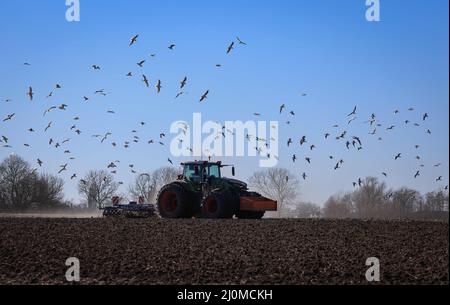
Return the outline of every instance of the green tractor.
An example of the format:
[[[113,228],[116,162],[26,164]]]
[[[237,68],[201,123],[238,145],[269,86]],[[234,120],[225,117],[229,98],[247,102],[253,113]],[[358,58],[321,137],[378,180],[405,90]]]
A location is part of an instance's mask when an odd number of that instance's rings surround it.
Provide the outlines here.
[[[235,217],[242,219],[261,219],[264,215],[266,211],[277,211],[277,202],[264,197],[257,193],[249,191],[246,183],[235,179],[222,177],[221,170],[225,167],[230,167],[219,162],[195,161],[195,162],[182,163],[183,170],[183,174],[179,175],[177,180],[163,187],[160,191],[157,198],[157,206],[159,213],[162,218],[190,218],[194,217],[212,219],[227,219]],[[233,165],[232,170],[232,175],[235,176],[235,169]]]

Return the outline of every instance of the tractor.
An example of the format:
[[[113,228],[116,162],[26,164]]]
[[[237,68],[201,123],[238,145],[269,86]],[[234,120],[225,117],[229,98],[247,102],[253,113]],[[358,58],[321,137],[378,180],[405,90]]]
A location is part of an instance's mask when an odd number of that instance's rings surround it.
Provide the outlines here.
[[[160,191],[157,197],[157,206],[159,213],[162,218],[191,218],[193,217],[211,219],[229,219],[235,216],[240,219],[260,219],[264,216],[266,211],[277,211],[277,202],[264,197],[258,193],[249,191],[246,183],[235,179],[222,177],[221,170],[225,167],[232,167],[232,176],[235,176],[235,167],[230,165],[223,165],[222,162],[198,161],[181,163],[183,170],[183,174],[179,175],[177,180],[163,187]]]

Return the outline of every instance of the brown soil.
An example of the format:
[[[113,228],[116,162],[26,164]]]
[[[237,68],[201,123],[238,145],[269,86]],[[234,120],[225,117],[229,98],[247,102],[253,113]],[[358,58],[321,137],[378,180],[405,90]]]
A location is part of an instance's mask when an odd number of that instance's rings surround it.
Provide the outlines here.
[[[65,260],[70,257],[79,258],[81,266],[81,284],[366,284],[366,258],[377,257],[381,263],[381,284],[449,284],[449,252],[449,223],[433,222],[332,220],[296,220],[270,219],[259,221],[227,220],[178,220],[170,221],[155,219],[55,219],[33,218],[0,218],[0,284],[65,284]]]

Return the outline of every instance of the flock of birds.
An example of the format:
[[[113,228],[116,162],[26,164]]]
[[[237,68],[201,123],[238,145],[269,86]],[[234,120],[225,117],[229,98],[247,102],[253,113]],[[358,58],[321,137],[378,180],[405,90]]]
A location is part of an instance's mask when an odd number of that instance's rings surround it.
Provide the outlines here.
[[[363,151],[363,140],[361,136],[349,135],[348,131],[335,124],[332,128],[339,131],[333,136],[331,131],[324,134],[324,140],[329,141],[333,139],[343,142],[346,150]],[[256,143],[254,148],[260,156],[279,158],[278,156],[271,156],[267,149],[275,139],[263,139],[250,134],[246,134],[246,140]],[[385,129],[387,133],[398,127],[394,125],[383,126],[374,113],[364,123],[370,126],[369,136],[377,136],[379,141],[384,140],[378,135],[380,130]],[[288,149],[295,146],[306,147],[308,151],[315,151],[319,144],[311,142],[306,134],[297,139],[289,138],[286,144]],[[52,111],[66,111],[69,107],[66,103],[45,108],[41,116],[45,119]],[[70,161],[75,160],[70,150],[65,148],[64,153],[69,156],[69,162],[59,165],[58,175],[69,171]],[[188,77],[184,76],[179,82],[178,91],[175,95],[175,100],[186,93],[185,89],[188,84]],[[235,41],[231,42],[224,51],[228,55],[238,46],[247,46],[246,42],[237,37]],[[142,140],[138,135],[138,130],[132,130],[133,137],[123,142],[123,147],[128,148],[134,143],[138,143]],[[62,147],[71,142],[71,137],[60,141],[49,137],[48,145],[58,148]],[[347,126],[352,124],[358,119],[358,109],[356,105],[347,116]],[[333,161],[333,170],[337,172],[344,164],[344,159],[330,155],[329,159]],[[77,124],[81,117],[74,117],[69,130],[79,136],[83,133]],[[91,136],[103,144],[114,135],[110,132],[103,134],[95,134]],[[107,164],[106,169],[116,176],[120,160],[116,160]],[[0,143],[0,148],[12,149],[8,136],[1,134]],[[164,146],[165,132],[160,132],[158,140],[152,139],[148,140],[148,144],[157,144]],[[281,104],[279,108],[279,114],[288,113],[292,118],[296,116],[295,111],[289,111],[286,104]],[[217,134],[216,138],[225,137],[229,135],[235,135],[234,131],[228,130],[223,126],[222,131]],[[50,100],[58,90],[62,89],[62,84],[56,84],[45,98]],[[29,86],[26,95],[31,102],[35,100],[35,93],[33,87]],[[140,79],[146,88],[151,88],[150,79],[143,73]],[[16,118],[16,112],[6,115],[2,121],[4,125]],[[159,79],[154,84],[155,91],[158,95],[163,89],[163,83]],[[210,90],[206,89],[199,97],[199,103],[205,102],[208,98]],[[421,163],[412,178],[416,179],[420,176],[425,165]],[[130,38],[129,47],[133,47],[139,40],[139,34]],[[106,89],[95,90],[94,95],[104,96],[108,95]],[[44,135],[53,127],[53,122],[49,121],[43,130]],[[362,186],[363,180],[359,178],[351,182],[354,187]],[[40,168],[45,166],[45,162],[38,156],[35,164]],[[184,133],[188,133],[189,125],[179,122],[180,126]],[[392,157],[396,162],[403,158],[403,153],[399,152]],[[421,127],[419,122],[413,123],[409,120],[405,120],[403,124]],[[129,169],[134,175],[138,172],[134,164],[128,164]],[[422,122],[426,122],[429,118],[429,113],[424,113],[421,117]],[[142,59],[136,63],[140,68],[144,67],[146,60]],[[304,159],[307,164],[314,162],[311,157],[305,155]],[[96,64],[92,64],[92,71],[100,71],[101,67]],[[296,163],[299,159],[298,154],[292,154],[292,162]],[[177,45],[169,44],[167,48],[171,51],[175,51]],[[72,173],[69,178],[73,180],[78,177],[78,173]],[[305,181],[308,177],[308,173],[304,172],[300,175]],[[109,141],[114,148],[120,145],[116,141]],[[36,128],[28,128],[28,133],[36,133]],[[436,177],[436,182],[443,182],[443,176]],[[83,101],[87,102],[92,98],[83,95]],[[128,72],[125,77],[134,77],[133,72]],[[379,174],[388,178],[388,173],[384,171]],[[167,162],[173,166],[174,162],[168,157]],[[107,114],[115,114],[115,110],[108,110]],[[414,146],[417,151],[422,147],[418,144]],[[11,103],[12,99],[5,99],[4,103]],[[147,122],[139,122],[139,126],[145,126]],[[395,110],[393,115],[398,115],[401,111]],[[415,108],[409,108],[408,112],[414,112]],[[24,63],[24,66],[30,67],[31,63]],[[427,129],[426,134],[432,134],[431,130]],[[216,68],[221,68],[222,64],[216,64]],[[302,93],[301,97],[306,97],[308,93]],[[192,147],[186,147],[189,151],[193,152]],[[416,159],[420,161],[421,157],[417,154]],[[24,143],[24,147],[30,147],[28,143]],[[443,164],[439,163],[433,166],[439,167]],[[262,115],[259,113],[253,114],[258,117]],[[157,54],[150,54],[153,59]],[[292,121],[286,121],[287,126]],[[124,184],[121,180],[118,184]],[[83,179],[79,181],[86,183]],[[444,186],[447,191],[448,186]]]
[[[43,110],[42,118],[46,118],[51,113],[58,110],[66,111],[70,105],[64,104],[59,105],[55,105]],[[75,157],[71,156],[72,152],[67,148],[63,153],[70,156],[69,161],[59,166],[58,174],[62,174],[69,171],[70,161],[75,160]],[[235,49],[237,45],[244,46],[248,44],[238,37],[226,47],[226,54],[230,54]],[[132,130],[133,138],[124,141],[123,148],[130,148],[133,143],[139,143],[141,140],[138,135],[138,130]],[[186,76],[180,80],[179,86],[179,90],[174,98],[177,99],[186,93],[185,89],[188,84],[188,77]],[[48,145],[53,146],[58,149],[71,141],[71,138],[67,138],[61,141],[51,138],[48,139]],[[1,134],[0,141],[0,148],[7,149],[13,149],[10,139],[7,135]],[[73,124],[69,127],[70,131],[80,136],[83,133],[76,123],[82,119],[78,116],[73,118]],[[147,144],[158,144],[165,147],[164,139],[167,137],[164,132],[160,132],[158,140],[152,139],[148,140]],[[103,144],[113,135],[110,131],[104,134],[95,134],[90,137],[98,139]],[[110,162],[106,168],[113,174],[117,174],[117,170],[120,160]],[[64,87],[60,84],[56,84],[52,89],[44,98],[51,99],[57,91]],[[29,86],[26,95],[30,102],[35,101],[35,92],[33,86]],[[12,113],[6,115],[1,121],[6,127],[8,122],[13,121],[16,117],[16,113]],[[199,96],[198,103],[204,103],[208,98],[210,91],[208,88]],[[141,74],[141,80],[146,88],[150,88],[151,84],[149,79],[145,74]],[[36,163],[37,167],[34,171],[45,166],[45,162],[40,157],[36,157]],[[160,94],[163,87],[162,81],[158,79],[155,84],[156,93]],[[93,92],[94,96],[107,96],[107,89],[100,89]],[[53,121],[49,121],[42,130],[44,134],[53,128]],[[130,39],[129,48],[138,43],[139,35],[135,35]],[[91,67],[92,71],[97,72],[102,70],[101,66],[94,63]],[[137,171],[134,164],[129,164],[130,172],[136,175]],[[143,68],[147,60],[143,59],[136,63],[138,67]],[[177,44],[170,43],[167,48],[171,51],[175,51]],[[85,102],[89,102],[92,98],[86,95],[81,99]],[[72,173],[69,179],[73,180],[78,177],[78,173]],[[36,129],[32,127],[26,130],[30,133],[37,133]],[[14,102],[8,98],[2,101],[7,104]],[[133,72],[128,72],[125,77],[134,77]],[[118,142],[112,141],[111,145],[115,147],[119,146]],[[31,63],[25,62],[23,66],[28,67],[32,67]],[[115,114],[115,110],[107,110],[107,114]],[[172,165],[175,163],[168,157],[167,162]],[[223,64],[216,64],[215,68],[221,68]],[[139,126],[145,126],[147,122],[140,122]],[[31,144],[23,143],[25,147],[30,148]],[[151,54],[150,57],[153,58],[158,54]],[[184,129],[185,133],[188,127],[188,125]],[[193,152],[192,148],[187,149]],[[121,180],[119,184],[124,184]],[[80,181],[85,183],[84,179]]]

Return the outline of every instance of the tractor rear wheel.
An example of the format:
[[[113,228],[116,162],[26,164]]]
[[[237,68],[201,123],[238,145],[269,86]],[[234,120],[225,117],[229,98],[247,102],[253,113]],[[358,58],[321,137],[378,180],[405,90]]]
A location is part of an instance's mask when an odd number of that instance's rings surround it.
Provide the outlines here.
[[[192,218],[192,209],[193,208],[190,193],[181,186],[177,184],[170,184],[165,186],[164,186],[158,194],[157,205],[159,213],[162,218]]]
[[[213,219],[228,219],[232,218],[235,213],[232,203],[228,201],[228,197],[230,197],[225,195],[227,194],[216,192],[212,192],[202,201],[202,205],[201,214],[202,218]]]

